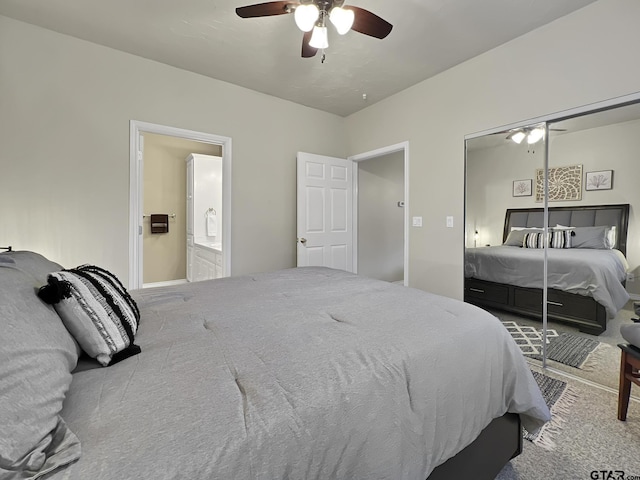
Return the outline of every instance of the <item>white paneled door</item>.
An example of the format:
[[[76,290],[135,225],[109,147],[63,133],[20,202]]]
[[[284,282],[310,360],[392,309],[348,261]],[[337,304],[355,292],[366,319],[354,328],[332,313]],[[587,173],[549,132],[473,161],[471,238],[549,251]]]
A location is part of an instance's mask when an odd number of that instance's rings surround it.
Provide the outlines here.
[[[352,221],[353,191],[352,177],[353,173],[353,162],[343,159],[298,152],[297,157],[297,266],[324,266],[353,272],[353,228]]]

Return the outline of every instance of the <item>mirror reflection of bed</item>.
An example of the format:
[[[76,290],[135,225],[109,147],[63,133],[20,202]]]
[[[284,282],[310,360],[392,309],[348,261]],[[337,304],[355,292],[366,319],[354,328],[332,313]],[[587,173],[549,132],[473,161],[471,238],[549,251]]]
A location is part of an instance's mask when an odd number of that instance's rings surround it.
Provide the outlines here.
[[[501,261],[514,278],[476,277],[478,266],[469,260],[486,264],[490,252],[502,246],[513,228],[543,227],[542,202],[536,200],[536,173],[545,166],[545,154],[548,146],[548,168],[581,166],[579,197],[571,200],[549,201],[549,227],[617,227],[614,248],[589,248],[591,255],[579,260],[588,267],[582,274],[566,262],[568,257],[584,257],[584,248],[560,249],[548,248],[548,283],[547,362],[548,366],[617,390],[620,353],[617,344],[623,342],[619,326],[630,324],[636,316],[632,302],[640,300],[640,228],[635,219],[634,205],[639,205],[636,181],[640,176],[640,162],[636,159],[640,145],[640,105],[636,103],[555,121],[548,123],[549,137],[534,145],[523,142],[519,145],[507,138],[511,132],[503,131],[467,140],[465,227],[465,300],[482,306],[502,320],[537,332],[542,340],[542,290],[533,288],[532,281],[544,277],[544,265],[517,268],[515,259]],[[550,345],[568,340],[577,360],[573,363],[549,358]],[[587,183],[592,172],[611,172],[612,181],[602,189]],[[595,256],[607,258],[607,276],[590,259]],[[540,255],[536,248],[510,248],[525,256]],[[531,363],[541,363],[541,357],[534,353],[526,356]],[[524,193],[515,191],[515,182],[525,180]],[[581,274],[584,285],[570,284]],[[574,221],[561,216],[576,214]],[[588,352],[582,364],[580,359],[584,352]],[[598,207],[608,207],[614,210],[608,212]],[[599,302],[592,300],[596,290]],[[616,219],[616,207],[622,224]],[[569,316],[561,313],[569,307]]]

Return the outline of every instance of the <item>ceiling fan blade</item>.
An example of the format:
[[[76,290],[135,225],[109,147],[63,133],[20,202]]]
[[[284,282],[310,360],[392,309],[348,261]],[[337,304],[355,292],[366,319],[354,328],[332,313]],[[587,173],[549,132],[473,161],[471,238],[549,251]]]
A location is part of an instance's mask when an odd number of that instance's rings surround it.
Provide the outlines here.
[[[285,1],[276,1],[250,5],[236,8],[237,15],[243,18],[249,18],[287,14],[293,12],[293,9],[288,7],[289,6],[297,5],[299,2]]]
[[[310,32],[305,32],[303,36],[301,57],[305,58],[309,58],[315,56],[318,50],[318,49],[309,45],[310,40],[312,35],[312,31],[308,31]]]
[[[346,6],[342,8],[353,10],[354,12],[354,22],[351,29],[357,32],[377,38],[382,39],[386,37],[391,31],[393,27],[390,23],[380,17],[365,9],[354,6]]]

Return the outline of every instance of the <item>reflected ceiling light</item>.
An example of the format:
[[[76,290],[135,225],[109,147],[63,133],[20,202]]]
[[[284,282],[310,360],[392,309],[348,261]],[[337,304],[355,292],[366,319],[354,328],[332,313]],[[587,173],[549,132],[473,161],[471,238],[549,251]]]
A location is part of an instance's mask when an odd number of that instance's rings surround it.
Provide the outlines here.
[[[335,7],[331,9],[329,16],[330,20],[335,27],[337,31],[340,35],[346,34],[351,28],[353,24],[354,20],[354,11],[349,9],[345,9],[340,7]]]
[[[529,132],[527,136],[527,143],[530,144],[534,144],[536,143],[543,138],[545,132],[544,128],[538,127],[540,128],[536,128]]]
[[[522,141],[526,138],[529,145],[535,144],[539,141],[544,138],[545,134],[545,127],[524,127],[518,129],[512,130],[510,134],[506,138],[518,144],[522,143]]]
[[[297,6],[294,13],[294,17],[296,24],[300,30],[304,32],[308,32],[312,30],[320,14],[320,10],[318,8],[315,4],[302,4]]]
[[[525,137],[526,136],[524,132],[520,131],[519,131],[515,133],[510,137],[515,143],[520,144]]]
[[[327,26],[320,26],[316,25],[313,29],[312,35],[308,45],[317,49],[323,49],[328,48],[329,45],[328,42]]]

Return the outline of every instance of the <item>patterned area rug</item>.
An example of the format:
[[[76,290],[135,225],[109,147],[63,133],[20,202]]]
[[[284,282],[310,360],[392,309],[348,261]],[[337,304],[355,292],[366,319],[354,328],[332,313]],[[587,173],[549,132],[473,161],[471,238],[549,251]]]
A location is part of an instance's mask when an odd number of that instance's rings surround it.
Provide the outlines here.
[[[532,371],[534,377],[551,412],[551,420],[542,427],[539,431],[533,434],[523,430],[523,437],[537,445],[548,450],[553,450],[556,445],[552,438],[562,427],[565,422],[566,416],[570,413],[571,408],[577,397],[575,391],[568,386],[566,382],[552,378],[544,374]]]
[[[555,361],[576,368],[584,368],[589,358],[601,343],[592,339],[567,333],[559,333],[552,329],[547,329],[547,359]],[[519,346],[524,355],[535,359],[542,360],[542,349],[543,339],[542,330],[536,328],[531,326],[520,325],[512,321],[503,321],[502,323],[509,332]]]

